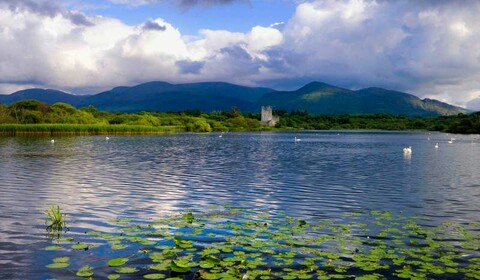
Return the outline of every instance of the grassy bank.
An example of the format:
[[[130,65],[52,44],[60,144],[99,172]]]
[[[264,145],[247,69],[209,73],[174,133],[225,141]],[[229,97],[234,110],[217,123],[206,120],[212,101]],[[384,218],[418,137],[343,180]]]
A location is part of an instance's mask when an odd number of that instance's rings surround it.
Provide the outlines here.
[[[164,133],[181,131],[196,132],[228,131],[232,132],[255,131],[302,130],[333,130],[350,129],[373,130],[423,130],[456,133],[476,134],[480,133],[480,113],[464,114],[453,116],[423,117],[401,116],[387,114],[339,115],[312,115],[305,111],[294,111],[290,112],[279,110],[273,112],[280,118],[275,127],[268,127],[260,122],[261,117],[259,113],[248,113],[242,114],[235,106],[231,111],[213,112],[203,112],[196,110],[192,110],[181,112],[160,112],[116,113],[99,111],[91,106],[85,108],[77,109],[66,103],[57,103],[52,105],[32,100],[25,100],[7,106],[0,104],[0,135],[28,135],[32,134],[49,135],[63,134],[74,135],[123,134],[141,134]]]
[[[90,124],[0,124],[0,135],[7,136],[26,136],[33,135],[37,136],[76,135],[131,135],[154,134],[172,133],[185,131],[185,128],[180,126],[162,126],[156,127],[152,126],[132,125],[112,125]]]

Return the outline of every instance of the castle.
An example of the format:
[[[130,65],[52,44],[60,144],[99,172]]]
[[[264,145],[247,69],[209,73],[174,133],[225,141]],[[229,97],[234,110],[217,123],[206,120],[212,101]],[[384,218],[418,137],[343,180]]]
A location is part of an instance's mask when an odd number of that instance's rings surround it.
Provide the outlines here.
[[[277,116],[273,116],[271,106],[262,106],[261,109],[261,123],[270,126],[275,126],[278,121],[279,121],[279,117]]]

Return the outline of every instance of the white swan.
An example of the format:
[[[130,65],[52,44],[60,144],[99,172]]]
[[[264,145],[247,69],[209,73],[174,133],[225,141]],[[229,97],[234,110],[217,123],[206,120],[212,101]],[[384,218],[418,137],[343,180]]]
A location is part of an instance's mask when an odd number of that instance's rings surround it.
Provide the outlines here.
[[[407,147],[403,148],[403,150],[404,154],[408,155],[412,154],[412,149],[410,145],[409,147]]]
[[[296,137],[294,137],[294,142],[298,142],[302,140]]]
[[[104,138],[108,141],[110,138],[107,136]]]
[[[440,148],[439,147],[438,143],[436,143],[435,146],[436,149]]]
[[[55,143],[55,140],[53,139],[49,141],[53,144]]]

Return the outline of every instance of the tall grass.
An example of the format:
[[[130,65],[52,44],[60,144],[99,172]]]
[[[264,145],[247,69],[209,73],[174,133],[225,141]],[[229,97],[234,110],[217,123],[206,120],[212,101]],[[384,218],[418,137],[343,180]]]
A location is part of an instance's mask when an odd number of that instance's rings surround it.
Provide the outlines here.
[[[0,135],[9,136],[23,136],[34,135],[43,136],[66,135],[130,135],[153,134],[158,134],[180,132],[185,131],[185,128],[180,126],[161,126],[157,127],[153,126],[129,125],[107,125],[85,124],[0,124]]]
[[[64,228],[66,228],[66,215],[61,212],[60,206],[56,206],[56,208],[53,204],[48,210],[44,210],[47,217],[46,221],[47,229],[47,230],[52,231],[60,231]]]

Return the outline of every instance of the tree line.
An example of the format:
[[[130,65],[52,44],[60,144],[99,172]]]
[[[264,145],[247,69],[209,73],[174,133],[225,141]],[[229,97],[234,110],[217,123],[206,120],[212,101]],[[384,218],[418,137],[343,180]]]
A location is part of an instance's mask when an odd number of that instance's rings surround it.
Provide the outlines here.
[[[480,112],[469,114],[460,114],[452,116],[426,117],[411,117],[403,115],[398,116],[389,114],[366,114],[356,115],[352,114],[334,115],[312,115],[305,111],[290,111],[278,110],[273,113],[281,118],[273,129],[260,123],[260,113],[248,113],[242,114],[239,109],[234,107],[229,111],[216,111],[207,113],[196,110],[177,112],[155,112],[121,113],[99,111],[91,106],[78,109],[66,103],[56,103],[52,105],[33,100],[25,100],[8,105],[0,104],[0,124],[84,124],[107,125],[135,125],[155,127],[170,126],[182,127],[184,131],[200,132],[223,131],[254,131],[298,129],[317,130],[346,129],[419,130],[439,131],[453,133],[480,134]]]

